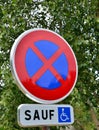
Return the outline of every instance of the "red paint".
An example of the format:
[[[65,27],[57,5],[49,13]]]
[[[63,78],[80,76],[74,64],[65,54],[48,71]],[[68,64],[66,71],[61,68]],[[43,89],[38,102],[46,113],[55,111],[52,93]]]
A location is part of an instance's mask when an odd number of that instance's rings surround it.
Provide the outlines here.
[[[36,30],[32,32],[31,32],[22,38],[17,47],[15,52],[15,56],[14,60],[15,64],[15,69],[18,77],[20,81],[27,91],[38,98],[42,99],[43,100],[57,100],[69,94],[69,93],[72,89],[74,85],[75,81],[77,77],[77,67],[76,60],[73,53],[68,45],[69,44],[57,35],[56,34],[49,31],[43,30]],[[44,66],[40,68],[38,72],[31,78],[28,76],[27,71],[25,65],[25,61],[26,53],[28,49],[28,48],[32,48],[39,57],[44,63]],[[61,82],[62,86],[53,90],[48,90],[40,87],[35,84],[35,81],[37,81],[41,75],[45,72],[48,67],[50,70],[57,79]],[[34,43],[40,40],[48,40],[56,44],[59,48],[59,50],[48,60],[46,60],[46,59],[42,54],[33,44]],[[67,80],[63,80],[63,79],[57,72],[52,65],[52,64],[59,56],[63,51],[68,61],[69,70],[68,71],[68,75],[66,79]]]

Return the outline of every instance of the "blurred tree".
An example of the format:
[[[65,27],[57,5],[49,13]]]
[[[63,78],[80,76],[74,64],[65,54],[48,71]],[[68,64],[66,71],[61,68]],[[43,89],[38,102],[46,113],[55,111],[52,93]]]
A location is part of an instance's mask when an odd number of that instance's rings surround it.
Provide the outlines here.
[[[75,128],[78,128],[80,130],[94,130],[95,128],[99,129],[98,119],[99,117],[99,86],[99,45],[99,20],[97,20],[96,13],[98,9],[98,0],[82,0],[84,1],[76,0],[53,0],[55,1],[47,0],[26,0],[28,1],[22,0],[1,0],[0,3],[0,110],[0,122],[1,122],[0,126],[0,130],[23,130],[23,128],[20,128],[17,123],[17,108],[19,104],[26,103],[33,103],[23,95],[15,84],[10,71],[9,57],[11,48],[16,38],[23,32],[28,29],[33,28],[45,28],[50,29],[58,33],[65,38],[73,49],[76,55],[78,63],[78,80],[74,90],[70,96],[61,103],[68,103],[72,104],[75,110]],[[27,130],[38,129],[40,128],[26,128]],[[51,129],[58,129],[58,127],[51,127]]]

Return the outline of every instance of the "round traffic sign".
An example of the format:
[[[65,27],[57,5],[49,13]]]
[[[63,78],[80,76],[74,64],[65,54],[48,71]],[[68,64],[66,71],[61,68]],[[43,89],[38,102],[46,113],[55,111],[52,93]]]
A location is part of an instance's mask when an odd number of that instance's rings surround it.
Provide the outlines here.
[[[11,50],[10,60],[11,62],[12,72],[16,80],[19,87],[23,93],[31,99],[36,101],[36,102],[48,104],[55,103],[60,101],[67,97],[70,94],[74,87],[77,79],[77,75],[78,71],[77,66],[77,62],[74,53],[68,43],[61,36],[54,32],[46,29],[31,29],[23,33],[16,39],[14,44]]]

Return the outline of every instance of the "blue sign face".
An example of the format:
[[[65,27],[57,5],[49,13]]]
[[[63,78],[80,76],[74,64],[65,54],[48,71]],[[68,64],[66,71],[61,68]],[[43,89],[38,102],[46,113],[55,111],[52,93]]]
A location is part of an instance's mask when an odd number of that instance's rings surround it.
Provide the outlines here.
[[[60,123],[64,123],[69,122],[67,123],[71,122],[71,116],[70,107],[58,107],[58,122]]]
[[[34,48],[28,48],[26,55],[25,63],[27,71],[27,72],[30,78],[32,78],[46,63],[45,64],[35,52],[33,49]],[[39,78],[36,82],[36,85],[41,86],[39,87],[51,90],[57,88],[61,86],[61,82],[59,82],[57,75],[54,75],[50,68],[47,68],[45,71]],[[41,55],[43,55],[46,60],[44,61],[47,61],[51,59],[56,52],[57,51],[60,49],[56,44],[50,41],[46,40],[39,40],[41,41],[36,41],[34,44],[36,48],[40,51]],[[52,67],[54,71],[55,71],[61,76],[63,80],[66,80],[68,73],[68,64],[65,54],[62,52],[56,60],[51,63],[51,69]]]

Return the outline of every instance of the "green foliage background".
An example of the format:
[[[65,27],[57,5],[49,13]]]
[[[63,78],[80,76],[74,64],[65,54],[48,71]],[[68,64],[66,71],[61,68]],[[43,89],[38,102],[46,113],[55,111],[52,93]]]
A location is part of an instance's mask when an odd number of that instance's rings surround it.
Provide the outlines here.
[[[16,85],[12,77],[9,60],[10,52],[12,46],[15,40],[20,34],[26,30],[33,28],[46,28],[52,30],[56,32],[66,39],[70,45],[73,49],[77,58],[78,64],[78,80],[76,85],[71,95],[63,101],[61,103],[67,104],[71,104],[74,108],[75,112],[75,121],[74,125],[77,130],[95,130],[96,125],[91,115],[91,108],[93,108],[96,117],[98,121],[99,117],[99,15],[97,15],[98,9],[98,0],[53,0],[12,0],[0,0],[0,130],[24,130],[22,129],[31,130],[38,130],[41,128],[22,128],[18,126],[17,121],[17,108],[20,104],[25,103],[34,103],[26,97],[20,91]],[[51,130],[59,129],[59,127],[51,127]]]

